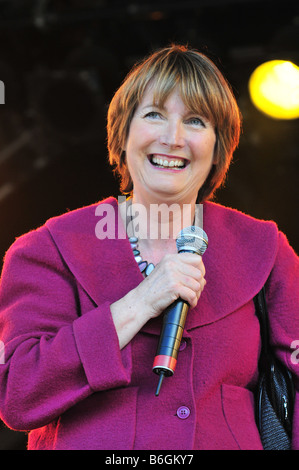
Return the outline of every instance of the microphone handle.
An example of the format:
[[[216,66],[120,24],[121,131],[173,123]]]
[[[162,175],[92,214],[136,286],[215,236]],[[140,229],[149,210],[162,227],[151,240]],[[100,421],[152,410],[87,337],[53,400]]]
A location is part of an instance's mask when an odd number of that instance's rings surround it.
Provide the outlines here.
[[[155,395],[158,397],[164,377],[173,375],[176,367],[177,359],[180,345],[183,334],[188,311],[189,309],[189,304],[185,301],[179,298],[165,310],[163,318],[163,323],[159,341],[154,361],[152,370],[160,376]],[[179,249],[179,253],[188,252],[199,254],[192,249],[188,249],[184,248]]]
[[[187,315],[189,307],[188,303],[179,298],[165,310],[163,318],[163,323],[160,338],[158,345],[156,354],[153,365],[153,370],[157,375],[163,373],[163,375],[169,376],[173,375],[176,366],[179,349],[185,325]]]

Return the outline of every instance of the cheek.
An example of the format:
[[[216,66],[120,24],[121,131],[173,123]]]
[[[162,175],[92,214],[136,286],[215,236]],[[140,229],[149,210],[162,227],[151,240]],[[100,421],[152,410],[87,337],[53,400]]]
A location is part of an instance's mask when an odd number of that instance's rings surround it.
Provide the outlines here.
[[[128,155],[129,153],[134,159],[134,155],[138,154],[140,155],[150,153],[151,145],[157,141],[157,137],[156,133],[149,129],[142,126],[135,126],[130,132],[129,136],[127,140],[125,149]]]
[[[216,147],[216,136],[214,132],[209,136],[206,141],[206,152],[208,157],[209,155],[212,160],[212,163],[214,163],[214,158]]]
[[[195,155],[198,162],[203,163],[213,163],[214,159],[215,149],[216,138],[215,140],[213,137],[209,137],[194,143],[192,147]]]

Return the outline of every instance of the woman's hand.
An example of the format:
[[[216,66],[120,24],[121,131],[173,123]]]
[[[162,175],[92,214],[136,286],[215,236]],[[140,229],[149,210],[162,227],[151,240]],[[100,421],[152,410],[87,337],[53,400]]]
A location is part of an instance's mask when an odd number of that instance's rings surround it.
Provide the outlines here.
[[[206,282],[204,278],[205,274],[205,269],[201,256],[190,253],[166,254],[149,276],[142,281],[138,286],[121,299],[111,305],[111,311],[116,330],[119,337],[120,347],[124,347],[137,333],[148,320],[158,316],[172,303],[179,298],[185,300],[193,309],[196,305]]]
[[[172,303],[179,297],[188,302],[191,308],[195,307],[206,282],[204,278],[205,272],[205,268],[201,257],[195,254],[186,253],[166,255],[156,267],[149,277],[144,280],[136,289],[136,293],[141,296],[143,302],[148,310],[148,317],[151,318],[158,316]]]

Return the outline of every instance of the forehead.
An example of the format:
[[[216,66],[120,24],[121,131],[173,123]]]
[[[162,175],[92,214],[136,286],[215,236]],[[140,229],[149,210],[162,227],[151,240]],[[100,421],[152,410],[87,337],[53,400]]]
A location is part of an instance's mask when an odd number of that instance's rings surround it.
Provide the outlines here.
[[[154,86],[148,86],[143,95],[139,104],[139,108],[156,107],[164,109],[171,111],[173,109],[180,109],[181,111],[188,112],[189,110],[188,106],[184,102],[181,95],[180,89],[177,86],[166,95],[162,96],[157,94],[156,90]]]
[[[214,121],[213,112],[210,106],[205,92],[199,84],[194,82],[192,79],[186,80],[186,77],[179,79],[177,77],[167,80],[163,77],[159,77],[152,80],[147,84],[139,95],[137,107],[140,108],[141,106],[150,105],[156,106],[162,108],[171,104],[176,100],[176,104],[181,106],[181,111],[185,113],[190,112],[199,114],[210,121]]]

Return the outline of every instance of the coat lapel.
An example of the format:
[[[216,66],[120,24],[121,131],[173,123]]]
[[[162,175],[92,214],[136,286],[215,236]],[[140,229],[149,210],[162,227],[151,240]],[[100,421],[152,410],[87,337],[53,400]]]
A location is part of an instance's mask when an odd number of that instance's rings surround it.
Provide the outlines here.
[[[187,321],[187,328],[189,329],[216,321],[235,311],[252,300],[265,283],[270,274],[276,257],[278,242],[278,231],[276,225],[272,222],[260,221],[234,210],[212,203],[205,203],[204,208],[204,228],[208,235],[209,241],[208,247],[203,257],[206,269],[206,277],[207,283],[197,305],[195,315],[189,315]]]
[[[46,224],[66,264],[74,276],[96,305],[109,301],[114,302],[123,296],[141,281],[142,277],[133,256],[129,241],[123,231],[123,227],[120,227],[121,237],[99,239],[96,235],[96,226],[100,219],[96,214],[98,203],[49,220]],[[113,197],[101,202],[112,207],[115,217],[112,224],[118,234],[117,202]],[[110,219],[112,213],[107,217]]]
[[[274,223],[258,221],[239,212],[211,203],[204,203],[204,228],[209,238],[208,248],[203,257],[206,269],[206,277],[207,283],[196,308],[188,314],[185,333],[192,329],[219,320],[249,302],[265,283],[271,271],[275,259],[277,246],[277,229]],[[139,284],[143,278],[135,261],[122,224],[118,219],[118,206],[115,198],[109,198],[101,202],[114,208],[107,220],[113,219],[116,237],[100,240],[96,235],[96,225],[99,219],[96,214],[98,203],[49,220],[46,224],[58,249],[68,268],[96,305],[109,301],[113,303]],[[147,323],[141,330],[146,333],[160,334],[161,317]]]

